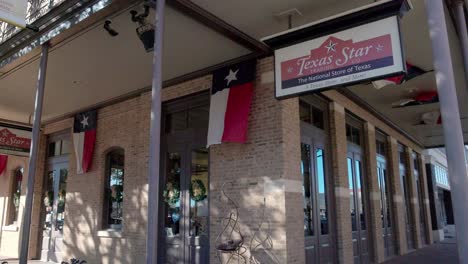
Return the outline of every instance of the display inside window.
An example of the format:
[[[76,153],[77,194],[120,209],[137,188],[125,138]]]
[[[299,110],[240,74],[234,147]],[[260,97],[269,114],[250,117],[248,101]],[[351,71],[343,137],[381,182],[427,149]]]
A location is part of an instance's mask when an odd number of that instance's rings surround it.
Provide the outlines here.
[[[106,195],[107,203],[107,220],[108,228],[118,230],[120,230],[122,226],[123,214],[124,186],[124,160],[125,158],[123,150],[119,150],[111,151],[107,156],[107,160],[108,164],[107,169]]]

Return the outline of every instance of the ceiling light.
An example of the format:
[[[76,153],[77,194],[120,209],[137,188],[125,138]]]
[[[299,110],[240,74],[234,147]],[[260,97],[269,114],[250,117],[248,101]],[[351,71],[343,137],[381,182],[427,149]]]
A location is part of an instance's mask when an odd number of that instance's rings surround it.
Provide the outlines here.
[[[153,24],[148,22],[147,18],[149,15],[149,11],[150,7],[147,5],[143,6],[145,7],[144,13],[140,14],[138,14],[138,12],[134,10],[130,11],[132,21],[138,24],[138,27],[136,28],[136,32],[141,41],[144,46],[144,47],[147,52],[151,52],[154,50],[155,32],[155,28]]]

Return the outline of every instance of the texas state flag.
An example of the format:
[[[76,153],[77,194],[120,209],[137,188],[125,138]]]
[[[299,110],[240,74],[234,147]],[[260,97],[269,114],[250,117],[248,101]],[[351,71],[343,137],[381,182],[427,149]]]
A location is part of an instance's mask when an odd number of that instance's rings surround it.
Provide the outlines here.
[[[82,113],[76,115],[74,121],[73,141],[76,159],[77,173],[80,174],[88,172],[90,168],[92,160],[92,156],[94,151],[94,147],[96,139],[97,117],[97,111],[95,110]]]
[[[214,144],[219,144],[223,142],[233,142],[242,143],[246,142],[247,136],[248,120],[251,104],[253,92],[253,85],[256,73],[256,60],[250,61],[223,68],[213,73],[213,84],[211,92],[211,100],[207,146]]]

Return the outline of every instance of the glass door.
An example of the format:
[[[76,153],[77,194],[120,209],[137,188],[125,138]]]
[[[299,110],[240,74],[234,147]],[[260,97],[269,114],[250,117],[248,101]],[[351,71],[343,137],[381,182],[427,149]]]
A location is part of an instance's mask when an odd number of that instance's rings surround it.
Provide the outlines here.
[[[43,213],[44,217],[43,226],[43,236],[42,245],[41,260],[59,263],[62,261],[63,237],[63,229],[65,217],[66,189],[68,173],[68,163],[56,163],[49,165],[48,172],[46,178],[46,182],[43,200]]]
[[[209,257],[208,247],[209,243],[208,228],[209,213],[208,200],[209,190],[208,167],[208,150],[203,147],[195,147],[177,145],[169,148],[166,154],[165,173],[165,178],[163,186],[163,220],[164,256],[163,263],[192,263],[196,264],[207,263]]]
[[[392,223],[392,216],[390,190],[390,186],[387,177],[387,171],[385,157],[378,155],[377,158],[377,172],[378,182],[380,194],[381,215],[382,225],[382,233],[384,244],[384,249],[385,259],[395,255],[395,243],[393,234]]]
[[[302,161],[301,168],[303,179],[304,215],[304,229],[306,257],[306,263],[332,263],[333,259],[333,253],[330,236],[329,213],[328,190],[326,174],[327,170],[325,164],[325,151],[323,147],[318,144],[313,146],[310,142],[301,144],[301,151]]]
[[[350,209],[352,229],[352,234],[354,258],[354,263],[369,263],[369,251],[367,225],[367,215],[366,190],[365,186],[362,162],[360,154],[351,152],[349,152],[347,159],[348,177],[350,196]]]
[[[334,263],[335,257],[334,243],[332,223],[333,215],[331,198],[329,190],[332,188],[329,178],[328,155],[327,144],[328,140],[327,103],[318,97],[309,95],[301,97],[300,102],[301,138],[301,168],[303,185],[304,230],[306,263]]]

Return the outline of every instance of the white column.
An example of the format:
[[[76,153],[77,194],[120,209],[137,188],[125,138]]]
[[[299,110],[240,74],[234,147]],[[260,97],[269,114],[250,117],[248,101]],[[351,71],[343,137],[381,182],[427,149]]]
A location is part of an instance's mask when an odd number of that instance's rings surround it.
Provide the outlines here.
[[[463,55],[465,72],[465,77],[468,81],[468,34],[464,9],[464,1],[460,0],[456,2],[456,14],[457,12],[456,18],[458,31]]]
[[[165,0],[158,0],[156,8],[155,33],[155,44],[153,58],[153,71],[152,94],[151,115],[150,138],[150,146],[149,169],[148,180],[149,184],[148,197],[148,209],[147,260],[147,264],[156,264],[158,261],[158,221],[159,219],[158,206],[160,194],[159,193],[160,169],[160,148],[161,126],[161,101],[162,79],[162,62],[164,23],[164,14]]]
[[[432,49],[437,86],[439,97],[447,158],[448,168],[451,186],[451,192],[456,228],[459,263],[468,263],[468,222],[468,211],[466,207],[468,203],[468,178],[466,166],[464,143],[456,90],[454,79],[453,66],[451,56],[443,4],[443,1],[437,0],[426,0],[426,9],[432,45]]]
[[[38,151],[40,136],[41,121],[43,101],[47,67],[48,57],[49,45],[47,42],[43,44],[37,85],[35,102],[34,121],[32,132],[32,137],[29,162],[26,200],[22,224],[22,229],[19,264],[26,264],[28,259],[29,242],[30,234],[31,220],[34,190]]]

